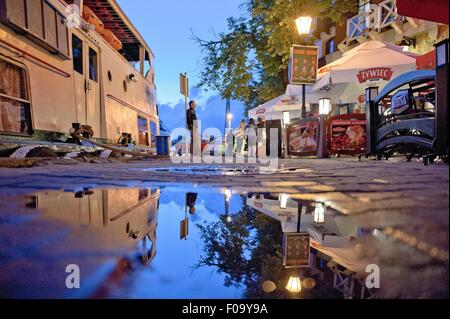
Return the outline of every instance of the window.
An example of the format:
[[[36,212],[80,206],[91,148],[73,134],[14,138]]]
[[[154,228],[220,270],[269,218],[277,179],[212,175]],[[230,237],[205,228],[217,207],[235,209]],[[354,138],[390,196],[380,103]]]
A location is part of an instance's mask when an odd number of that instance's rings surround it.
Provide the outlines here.
[[[149,197],[149,189],[140,189],[139,192],[138,201],[141,201]]]
[[[77,73],[84,74],[83,69],[83,41],[78,38],[77,36],[73,35],[72,40],[73,61],[74,69]]]
[[[69,59],[68,38],[68,28],[66,24],[66,19],[64,14],[60,12],[51,4],[49,0],[0,0],[0,21],[5,24],[11,26],[21,34],[28,38],[51,53],[60,55],[65,59]]]
[[[26,70],[14,64],[0,58],[0,132],[26,134],[31,134],[31,121],[30,100],[28,90],[28,82]]]
[[[151,147],[156,147],[156,136],[158,135],[158,131],[156,122],[152,121],[150,121],[151,140]]]
[[[98,75],[97,77],[98,71],[98,55],[96,51],[95,51],[91,48],[89,48],[89,76],[90,80],[97,82],[98,80]]]
[[[139,145],[149,145],[149,139],[148,122],[145,118],[138,116],[138,129],[139,141]]]

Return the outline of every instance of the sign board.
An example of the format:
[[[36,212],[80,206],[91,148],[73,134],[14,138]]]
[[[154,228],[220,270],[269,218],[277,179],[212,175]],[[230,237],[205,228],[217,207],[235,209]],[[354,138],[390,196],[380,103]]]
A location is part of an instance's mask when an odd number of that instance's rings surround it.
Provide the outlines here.
[[[409,94],[409,90],[401,90],[391,97],[391,107],[393,114],[397,115],[402,113],[406,111],[409,107],[410,103]]]
[[[310,268],[310,243],[311,241],[309,233],[285,233],[283,237],[283,265],[287,268]]]
[[[312,46],[304,46],[294,45],[291,49],[290,64],[290,68],[289,75],[291,84],[302,85],[300,84],[311,85],[315,85],[317,82],[318,58],[318,47]]]
[[[187,241],[189,229],[189,219],[187,218],[182,221],[181,220],[180,227],[180,239],[186,239]]]
[[[290,125],[287,130],[287,136],[288,154],[294,156],[302,156],[317,155],[319,142],[319,138],[320,132],[319,133],[320,122],[318,118],[305,118],[305,119],[296,121]]]
[[[183,74],[180,74],[180,92],[183,96],[188,97],[189,95],[189,80],[187,76]]]
[[[369,69],[361,70],[357,75],[357,76],[359,83],[364,83],[370,80],[379,80],[390,81],[392,77],[393,73],[393,72],[391,68],[371,68]]]
[[[365,114],[347,114],[331,117],[328,122],[328,149],[331,154],[341,154],[354,155],[365,154],[367,151],[366,120]]]

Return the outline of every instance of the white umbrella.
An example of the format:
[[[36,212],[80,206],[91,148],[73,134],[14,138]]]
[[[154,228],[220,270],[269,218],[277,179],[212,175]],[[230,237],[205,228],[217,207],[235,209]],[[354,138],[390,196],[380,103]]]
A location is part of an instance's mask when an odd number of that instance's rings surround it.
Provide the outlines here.
[[[402,47],[379,41],[372,40],[364,43],[349,51],[344,53],[343,57],[319,69],[318,74],[318,81],[311,91],[315,92],[333,85],[343,83],[358,83],[362,85],[369,84],[373,81],[388,81],[406,72],[416,69],[416,61],[415,54],[403,51]]]

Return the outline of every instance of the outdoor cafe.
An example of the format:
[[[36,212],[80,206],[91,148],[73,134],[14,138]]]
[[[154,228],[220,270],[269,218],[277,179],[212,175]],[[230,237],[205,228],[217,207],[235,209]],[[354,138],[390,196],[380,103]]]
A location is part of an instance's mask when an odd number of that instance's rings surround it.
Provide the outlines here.
[[[400,87],[406,86],[417,77],[424,74],[411,72],[420,69],[435,69],[435,51],[422,56],[406,51],[400,46],[373,40],[364,43],[344,53],[341,58],[329,64],[317,69],[317,77],[312,80],[307,70],[317,66],[317,57],[304,55],[312,47],[297,47],[291,51],[290,82],[285,94],[250,111],[249,116],[256,119],[261,117],[267,122],[267,128],[281,128],[278,140],[279,151],[285,158],[301,156],[315,156],[322,158],[332,155],[370,155],[370,138],[373,122],[368,125],[368,104],[378,96],[390,83],[405,74],[410,74],[401,81]],[[423,90],[412,90],[410,94],[415,94],[415,98],[411,96],[412,104]],[[427,80],[434,81],[435,71],[429,71]],[[428,103],[436,104],[433,99],[428,99]],[[425,57],[432,62],[425,65]],[[411,108],[406,107],[403,111],[411,112]],[[428,86],[427,90],[434,90],[434,86]],[[434,113],[434,108],[428,107],[430,112]],[[395,114],[402,110],[398,107]]]

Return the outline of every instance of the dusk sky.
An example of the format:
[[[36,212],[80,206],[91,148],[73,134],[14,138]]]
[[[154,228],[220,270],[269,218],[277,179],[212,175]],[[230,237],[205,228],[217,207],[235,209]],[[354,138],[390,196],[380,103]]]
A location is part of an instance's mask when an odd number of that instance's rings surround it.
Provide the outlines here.
[[[162,121],[169,130],[184,124],[183,117],[184,102],[179,92],[179,73],[188,72],[191,86],[198,84],[201,70],[201,50],[192,38],[192,31],[201,38],[209,39],[213,37],[212,30],[218,33],[226,30],[226,18],[243,15],[239,7],[243,0],[228,0],[224,1],[198,0],[187,1],[173,0],[158,1],[150,0],[118,0],[118,2],[145,39],[155,54],[156,80],[158,99]],[[225,119],[225,102],[220,99],[215,92],[203,92],[199,90],[191,89],[191,98],[199,100],[198,116],[202,121],[203,128],[216,127],[223,130]],[[232,111],[234,115],[233,126],[237,126],[243,115],[243,107],[240,103],[232,102]]]

